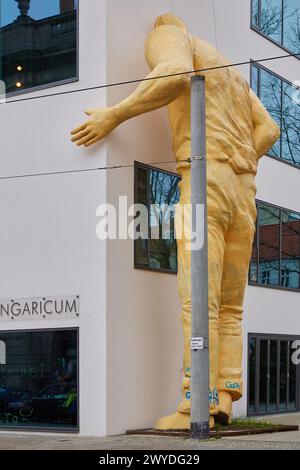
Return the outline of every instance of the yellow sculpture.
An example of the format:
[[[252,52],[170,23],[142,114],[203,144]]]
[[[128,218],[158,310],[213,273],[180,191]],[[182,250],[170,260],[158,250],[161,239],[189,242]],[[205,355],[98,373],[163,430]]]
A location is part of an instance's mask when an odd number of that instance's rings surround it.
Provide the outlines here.
[[[260,101],[250,89],[245,79],[232,67],[202,73],[206,78],[208,234],[209,266],[209,327],[210,361],[210,426],[214,427],[214,420],[227,424],[231,417],[232,402],[242,397],[242,336],[241,325],[244,295],[255,227],[256,214],[255,197],[256,193],[255,178],[259,158],[266,153],[279,137],[279,129]],[[173,138],[174,153],[178,162],[178,172],[182,178],[180,184],[180,205],[190,204],[190,165],[184,162],[191,154],[190,109],[190,74],[141,82],[133,94],[120,103],[110,108],[86,110],[91,119],[72,132],[74,143],[88,147],[106,136],[121,123],[140,114],[168,105]],[[213,47],[201,39],[191,36],[182,20],[170,13],[157,18],[155,25],[146,42],[146,59],[152,72],[147,76],[149,78],[199,69],[229,65],[228,61]],[[159,419],[155,427],[159,429],[188,429],[190,425],[190,346],[191,306],[190,251],[186,249],[186,240],[181,238],[178,242],[178,271],[179,291],[182,304],[182,318],[184,334],[184,377],[182,385],[183,399],[174,415]]]

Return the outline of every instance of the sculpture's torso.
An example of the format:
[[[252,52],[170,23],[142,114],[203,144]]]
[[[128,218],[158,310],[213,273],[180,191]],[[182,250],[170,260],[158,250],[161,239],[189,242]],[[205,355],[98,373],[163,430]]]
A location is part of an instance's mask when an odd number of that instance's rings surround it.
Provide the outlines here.
[[[257,163],[257,155],[255,151],[252,134],[253,134],[252,113],[248,82],[232,67],[199,73],[205,76],[206,80],[207,156],[209,161],[215,160],[229,163],[236,173],[256,173]],[[188,158],[191,154],[190,109],[190,87],[188,87],[182,95],[168,107],[173,137],[173,145],[176,158],[180,160]],[[204,41],[193,37],[194,55],[194,69],[202,69],[226,65],[230,63],[218,53],[216,49]],[[187,165],[178,163],[178,168]]]

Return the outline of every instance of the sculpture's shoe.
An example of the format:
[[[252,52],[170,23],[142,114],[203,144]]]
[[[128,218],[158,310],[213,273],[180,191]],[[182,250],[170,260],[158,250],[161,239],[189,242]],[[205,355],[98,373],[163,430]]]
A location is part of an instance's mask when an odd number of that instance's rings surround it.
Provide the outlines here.
[[[155,423],[154,429],[159,430],[190,430],[190,414],[175,412],[174,414],[161,418]],[[213,429],[215,424],[214,416],[210,416],[209,425],[210,429]]]
[[[232,399],[231,394],[225,391],[220,391],[219,394],[219,411],[217,415],[215,417],[215,421],[223,425],[226,425],[231,424],[232,420]]]
[[[190,428],[190,414],[175,412],[174,414],[160,418],[156,423],[154,427],[155,429],[160,430],[189,430]]]

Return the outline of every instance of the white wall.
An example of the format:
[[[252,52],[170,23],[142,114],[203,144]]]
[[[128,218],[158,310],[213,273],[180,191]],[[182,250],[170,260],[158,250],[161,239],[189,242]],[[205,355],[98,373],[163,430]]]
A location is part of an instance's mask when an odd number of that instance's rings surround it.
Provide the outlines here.
[[[78,294],[81,299],[81,315],[79,320],[19,322],[13,326],[20,329],[80,326],[80,429],[82,435],[105,435],[106,431],[106,243],[96,239],[96,207],[106,201],[106,173],[101,171],[79,172],[30,177],[21,177],[29,174],[83,170],[106,165],[106,143],[101,144],[90,150],[75,147],[70,141],[70,130],[88,118],[83,113],[84,109],[98,105],[106,106],[106,90],[95,90],[0,106],[1,143],[0,178],[17,175],[21,178],[0,179],[0,214],[1,220],[0,243],[0,297],[5,298]],[[106,0],[84,0],[80,2],[79,49],[80,80],[74,83],[20,96],[19,98],[72,90],[106,83]],[[10,329],[13,325],[0,323],[1,330]]]

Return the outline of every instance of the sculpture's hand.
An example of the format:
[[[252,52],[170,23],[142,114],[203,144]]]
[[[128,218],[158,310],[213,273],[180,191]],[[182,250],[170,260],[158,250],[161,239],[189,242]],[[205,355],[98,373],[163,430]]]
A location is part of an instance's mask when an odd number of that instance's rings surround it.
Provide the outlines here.
[[[83,146],[88,147],[107,136],[111,132],[120,124],[115,111],[113,108],[97,108],[84,111],[90,118],[89,120],[71,132],[71,135],[73,135],[72,141],[78,146],[85,145]]]

